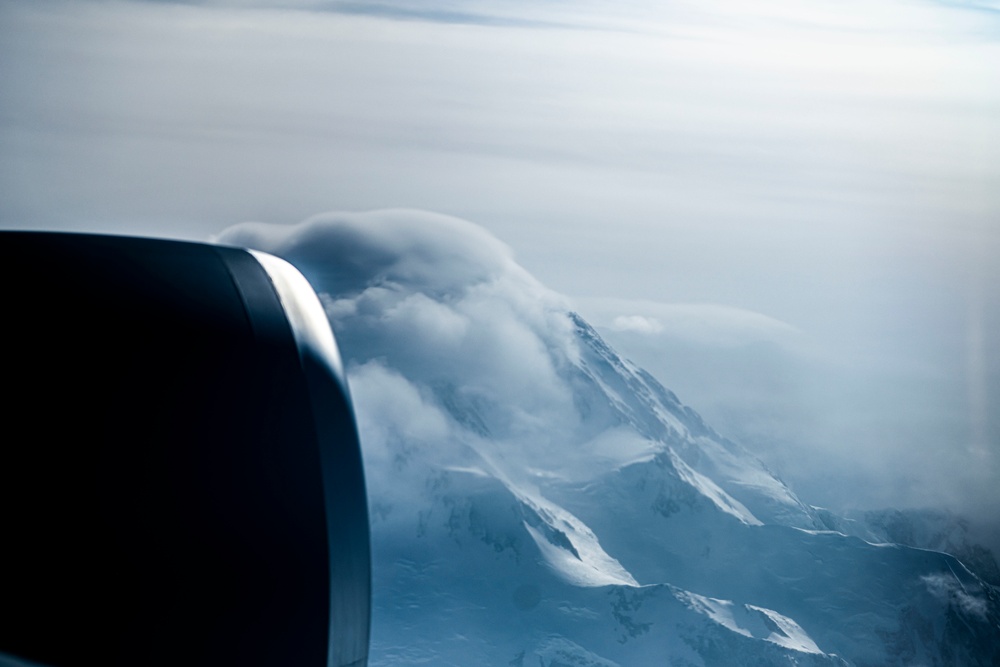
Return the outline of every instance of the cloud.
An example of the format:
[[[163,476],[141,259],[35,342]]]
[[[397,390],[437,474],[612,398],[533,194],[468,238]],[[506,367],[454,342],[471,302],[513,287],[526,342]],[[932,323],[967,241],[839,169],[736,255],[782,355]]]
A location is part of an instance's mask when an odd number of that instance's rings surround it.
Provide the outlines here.
[[[933,596],[943,602],[953,605],[966,614],[975,616],[986,621],[988,607],[987,600],[969,593],[960,581],[953,574],[930,574],[932,575],[921,576],[921,580]]]
[[[337,1],[325,3],[319,8],[325,11],[382,17],[398,20],[413,20],[438,22],[448,24],[491,26],[502,28],[507,27],[550,29],[572,27],[569,23],[530,19],[509,11],[499,14],[495,12],[497,8],[489,9],[470,2],[443,7],[433,7],[431,3],[389,2],[352,2]]]
[[[702,345],[732,348],[754,343],[766,342],[785,344],[792,343],[801,332],[794,326],[764,314],[740,308],[717,304],[662,303],[655,301],[603,298],[579,298],[574,301],[577,307],[595,326],[608,328],[617,332],[625,332],[653,336],[660,335]]]
[[[509,248],[483,229],[456,218],[430,212],[399,210],[385,210],[365,213],[328,213],[312,217],[297,225],[285,226],[256,223],[244,223],[230,228],[218,236],[218,240],[239,245],[252,245],[277,255],[293,257],[309,272],[308,276],[322,286],[322,291],[331,295],[353,297],[369,287],[384,286],[443,297],[460,293],[472,286],[498,279],[501,275],[518,273]],[[528,280],[523,270],[518,278]]]
[[[351,390],[353,401],[364,408],[357,411],[359,431],[364,435],[365,455],[373,470],[397,470],[406,464],[408,455],[415,449],[443,449],[442,444],[448,441],[451,435],[448,419],[419,388],[378,361],[371,361],[351,369]],[[399,450],[398,443],[407,443],[407,449]]]
[[[645,334],[655,334],[663,332],[663,325],[655,318],[638,315],[622,315],[614,318],[611,324],[611,328],[616,331],[630,331]]]
[[[359,384],[359,393],[377,400],[359,402],[365,424],[377,443],[387,440],[386,429],[409,427],[410,419],[398,416],[429,410],[434,419],[522,450],[527,455],[554,437],[552,424],[571,425],[579,421],[572,392],[559,374],[572,360],[575,346],[566,300],[539,283],[514,261],[508,248],[481,228],[456,218],[414,210],[388,210],[365,213],[327,213],[288,227],[247,222],[230,228],[217,236],[220,242],[256,248],[284,257],[297,266],[319,292],[345,358],[352,386]],[[421,432],[414,435],[415,441],[434,440]],[[447,428],[436,437],[443,443],[450,432]],[[412,420],[414,425],[425,424],[424,418]]]

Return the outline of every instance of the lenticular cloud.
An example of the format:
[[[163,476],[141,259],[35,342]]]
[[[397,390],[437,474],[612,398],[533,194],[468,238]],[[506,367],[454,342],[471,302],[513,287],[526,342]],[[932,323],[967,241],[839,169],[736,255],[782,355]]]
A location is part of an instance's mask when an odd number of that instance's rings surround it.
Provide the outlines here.
[[[816,665],[993,664],[1000,659],[1000,595],[952,555],[888,543],[875,526],[844,519],[804,503],[754,456],[717,433],[649,374],[617,355],[588,324],[514,261],[510,249],[479,227],[454,218],[412,210],[325,214],[291,226],[240,224],[221,233],[219,241],[271,252],[295,264],[317,289],[341,347],[358,418],[370,496],[374,567],[373,665],[506,665]]]

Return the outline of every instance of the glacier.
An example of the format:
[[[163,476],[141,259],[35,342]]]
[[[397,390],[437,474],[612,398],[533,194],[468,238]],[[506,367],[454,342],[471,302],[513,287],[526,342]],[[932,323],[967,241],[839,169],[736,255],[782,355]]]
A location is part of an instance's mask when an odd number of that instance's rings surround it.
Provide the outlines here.
[[[850,518],[805,503],[753,454],[720,434],[647,372],[618,355],[563,297],[547,289],[516,263],[509,248],[474,223],[422,211],[388,210],[363,213],[328,213],[288,226],[246,223],[226,229],[216,240],[269,252],[296,264],[319,293],[340,345],[358,417],[371,506],[374,579],[372,665],[496,665],[556,667],[763,665],[1000,665],[1000,589],[946,550],[950,542],[920,533],[925,520],[882,513]],[[947,522],[937,516],[933,535],[950,535]],[[973,551],[982,561],[996,567],[991,555]]]

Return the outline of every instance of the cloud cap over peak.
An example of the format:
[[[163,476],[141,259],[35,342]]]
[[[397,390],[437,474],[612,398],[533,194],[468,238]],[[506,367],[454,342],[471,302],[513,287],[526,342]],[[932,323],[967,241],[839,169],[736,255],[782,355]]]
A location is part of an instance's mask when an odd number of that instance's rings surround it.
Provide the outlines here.
[[[382,365],[411,386],[416,395],[435,397],[430,401],[461,420],[478,422],[474,430],[496,438],[542,436],[553,421],[574,423],[577,419],[571,393],[559,376],[559,369],[572,362],[574,351],[573,327],[564,298],[544,287],[514,261],[509,248],[477,225],[455,218],[416,210],[397,209],[362,213],[325,213],[291,226],[245,223],[226,229],[216,240],[262,250],[281,256],[299,268],[319,293],[344,355],[351,383],[383,379],[383,375],[359,372],[370,363]]]
[[[494,280],[504,273],[519,272],[509,248],[482,228],[461,219],[437,213],[408,209],[387,209],[367,212],[326,212],[290,226],[250,222],[238,224],[222,232],[216,239],[223,243],[256,248],[293,260],[313,282],[332,294],[355,294],[373,285],[407,284],[412,290],[440,295],[458,293],[470,286]]]

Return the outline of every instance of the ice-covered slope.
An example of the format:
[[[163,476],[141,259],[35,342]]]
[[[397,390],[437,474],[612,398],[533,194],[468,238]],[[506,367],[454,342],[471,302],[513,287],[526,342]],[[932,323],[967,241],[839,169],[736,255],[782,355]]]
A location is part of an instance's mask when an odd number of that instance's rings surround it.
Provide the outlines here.
[[[735,443],[722,437],[704,423],[699,415],[683,404],[650,375],[617,355],[581,317],[570,312],[581,351],[579,367],[575,369],[571,380],[582,399],[592,403],[610,406],[610,419],[625,424],[643,437],[667,447],[698,475],[739,503],[753,515],[747,519],[819,530],[823,525],[812,509],[803,503],[755,457]]]
[[[993,553],[973,539],[968,521],[950,512],[938,509],[890,509],[854,511],[844,516],[838,516],[826,510],[815,508],[813,509],[829,529],[856,536],[873,543],[893,543],[952,554],[958,558],[979,577],[994,586],[1000,586],[1000,568]]]
[[[894,544],[875,544],[830,528],[840,519],[806,505],[746,449],[720,436],[656,380],[615,353],[560,297],[545,289],[512,260],[508,249],[476,226],[451,218],[407,210],[363,214],[329,214],[292,227],[241,225],[226,231],[221,240],[271,251],[297,264],[320,292],[342,348],[359,417],[372,509],[375,570],[373,665],[739,665],[989,665],[1000,661],[1000,620],[997,594],[949,554]]]

